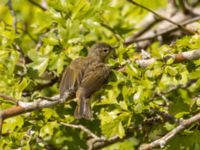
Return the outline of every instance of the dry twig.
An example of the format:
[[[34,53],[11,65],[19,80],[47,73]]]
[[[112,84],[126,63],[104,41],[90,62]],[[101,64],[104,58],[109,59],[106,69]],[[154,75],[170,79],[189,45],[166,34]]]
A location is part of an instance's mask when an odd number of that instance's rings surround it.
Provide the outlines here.
[[[179,125],[171,131],[159,139],[156,140],[148,144],[145,144],[141,145],[140,150],[149,150],[156,147],[160,146],[162,148],[165,146],[168,141],[174,137],[180,132],[189,126],[196,122],[200,121],[200,113],[197,114],[188,119],[181,121],[183,122],[179,124],[181,125]]]
[[[8,7],[13,18],[13,27],[15,31],[15,33],[19,32],[17,30],[17,20],[15,12],[12,5],[12,0],[9,0],[8,3]]]
[[[98,139],[100,139],[98,136],[93,133],[91,133],[93,132],[89,130],[89,129],[82,125],[70,124],[62,122],[59,123],[67,127],[73,128],[80,129],[85,132],[85,133],[93,138]]]
[[[10,96],[8,96],[2,93],[0,93],[0,97],[1,97],[12,102],[16,104],[18,104],[18,99],[16,99]]]
[[[37,7],[44,11],[46,11],[48,9],[44,7],[33,0],[28,0],[28,1]]]
[[[135,35],[132,36],[127,38],[125,41],[125,44],[128,45],[132,43],[137,42],[148,40],[154,39],[155,38],[159,36],[166,35],[164,34],[169,34],[169,33],[174,31],[178,29],[178,27],[176,26],[172,26],[164,30],[154,32],[154,34],[150,36],[142,38],[135,38]],[[180,24],[182,25],[186,25],[197,21],[200,20],[200,16],[198,16],[187,20]]]
[[[194,34],[194,32],[190,30],[189,30],[182,25],[171,20],[163,16],[148,8],[138,3],[133,0],[127,0],[134,5],[138,6],[152,13],[156,16],[162,19],[163,20],[165,20],[177,26],[184,31],[185,31],[191,34]]]

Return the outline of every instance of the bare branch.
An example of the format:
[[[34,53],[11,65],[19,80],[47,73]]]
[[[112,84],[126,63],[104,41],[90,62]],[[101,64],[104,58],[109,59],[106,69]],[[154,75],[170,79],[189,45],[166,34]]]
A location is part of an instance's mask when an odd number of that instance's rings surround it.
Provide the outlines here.
[[[37,7],[44,11],[45,11],[47,10],[48,9],[43,6],[39,4],[33,0],[28,0],[28,1]]]
[[[88,135],[92,137],[92,138],[99,139],[100,139],[98,136],[93,133],[91,133],[93,132],[89,130],[89,129],[82,125],[70,124],[62,122],[59,123],[67,127],[73,128],[80,129]]]
[[[166,61],[171,58],[173,59],[175,63],[181,62],[189,60],[195,60],[200,58],[200,49],[196,49],[196,50],[189,51],[177,54],[169,55],[166,56],[162,59],[165,61]],[[146,59],[136,60],[136,63],[141,67],[146,67],[154,63],[157,60],[154,58],[149,58],[151,59]]]
[[[13,27],[15,31],[15,33],[19,32],[17,30],[17,20],[15,12],[12,5],[12,0],[9,0],[8,2],[8,6],[11,14],[13,18]]]
[[[160,93],[156,93],[157,95],[161,97],[164,101],[166,106],[169,106],[169,100],[164,94]]]
[[[132,0],[127,0],[134,5],[138,6],[152,13],[156,16],[173,24],[177,26],[184,31],[185,31],[191,34],[194,34],[194,32],[190,30],[189,30],[180,24],[177,23],[163,16],[148,8]]]
[[[135,28],[139,28],[140,30],[135,33],[134,34],[132,38],[136,39],[137,38],[139,37],[149,30],[155,25],[159,23],[159,22],[163,20],[159,18],[154,15],[155,14],[149,13],[141,22],[141,23],[135,25]],[[156,11],[158,13],[164,15],[162,14],[166,14],[165,17],[171,18],[176,12],[177,10],[172,3],[168,3],[168,4],[165,9],[160,9]]]
[[[191,117],[191,118],[181,121],[183,122],[171,131],[159,139],[156,140],[148,144],[145,144],[141,145],[140,150],[147,150],[157,147],[161,146],[159,147],[163,148],[166,145],[168,141],[174,137],[180,132],[182,131],[189,126],[198,121],[200,121],[200,113],[199,113],[194,116]]]
[[[191,80],[189,81],[185,84],[178,84],[178,85],[171,88],[166,91],[162,92],[162,94],[167,94],[171,92],[181,88],[182,89],[186,89],[194,83],[197,82],[195,80]]]
[[[114,136],[108,139],[104,139],[100,141],[95,142],[90,150],[97,150],[105,147],[117,142],[124,141],[124,140],[129,138],[133,136],[132,134],[133,132],[132,133],[133,129],[131,128],[127,128],[126,132],[127,131],[125,136],[122,138],[121,138],[118,136]]]
[[[137,26],[143,29],[126,38],[124,42],[125,45],[130,45],[130,44],[135,42],[146,41],[145,43],[142,43],[142,45],[146,45],[147,39],[150,43],[159,36],[162,36],[170,33],[175,31],[179,29],[179,27],[177,26],[172,25],[163,21],[154,29],[150,30],[150,28],[148,28],[146,30],[146,26],[148,27],[148,24],[152,24],[152,22],[157,24],[158,22],[158,21],[156,22],[152,15],[147,15],[150,17],[146,17],[142,22],[142,23]],[[188,25],[187,29],[188,28],[190,28],[189,24],[190,24],[199,20],[200,20],[200,16],[198,15],[195,17],[185,15],[179,12],[178,13],[174,13],[177,12],[168,6],[169,8],[165,10],[159,11],[160,15],[161,13],[162,15],[167,13],[168,14],[167,17],[169,17],[171,16],[171,20],[178,22],[183,26]],[[193,11],[200,14],[199,9],[194,9]],[[143,48],[146,46],[139,46]],[[144,30],[145,32],[142,31]],[[169,15],[170,13],[171,15]]]
[[[135,42],[143,41],[156,38],[156,37],[169,33],[174,31],[178,29],[178,27],[176,26],[172,26],[170,27],[165,30],[163,30],[159,32],[154,32],[154,35],[147,37],[143,38],[139,38],[132,41],[132,43]],[[192,18],[183,22],[181,25],[185,25],[189,24],[193,22],[197,22],[196,21],[200,20],[200,16],[198,16],[193,18]]]
[[[2,93],[0,93],[0,97],[1,97],[12,102],[16,104],[18,104],[19,100],[14,98],[10,96],[8,96]]]
[[[103,142],[107,141],[106,138],[102,137],[99,137],[96,135],[90,130],[84,126],[82,125],[69,124],[67,123],[61,122],[59,123],[67,127],[78,129],[80,129],[84,132],[89,136],[93,138],[89,140],[88,140],[87,144],[88,146],[88,150],[92,150],[94,146],[95,143],[98,142]]]
[[[189,14],[189,13],[193,14],[193,12],[187,1],[188,0],[178,0],[180,5],[182,9],[184,14]]]
[[[29,32],[19,27],[17,28],[18,30],[17,34],[18,33],[20,32],[18,31],[25,32],[26,35],[35,43],[37,43],[37,40],[35,39],[34,38]],[[2,21],[6,26],[7,27],[11,27],[13,26],[9,24],[2,20]],[[10,31],[12,30],[8,29],[6,30]]]
[[[195,60],[200,58],[200,49],[195,49],[197,50],[192,50],[187,52],[179,53],[180,54],[167,55],[160,59],[152,58],[147,59],[143,59],[135,60],[135,63],[139,66],[143,68],[147,67],[151,65],[157,61],[165,61],[165,62],[171,58],[174,60],[174,63],[178,63],[183,62],[189,60]],[[126,69],[127,65],[127,64],[131,63],[131,60],[129,60],[127,61],[119,66],[118,66],[112,69],[115,69],[121,72],[122,72]]]
[[[135,125],[133,124],[129,127],[127,127],[125,136],[122,138],[121,138],[118,136],[114,136],[108,139],[106,139],[99,141],[95,142],[91,150],[96,150],[101,149],[112,144],[117,142],[121,142],[133,136],[134,131],[142,130],[142,129],[141,125]],[[160,122],[163,121],[159,118],[155,118],[156,117],[152,118],[149,118],[143,122],[142,126],[150,126],[148,125],[156,122]]]
[[[2,115],[0,113],[0,136],[2,132],[2,128],[3,120]]]
[[[123,140],[125,139],[125,137],[122,139],[120,139],[118,136],[115,136],[111,137],[111,138],[104,141],[100,141],[94,144],[91,150],[95,150],[100,149],[107,146],[117,142],[121,140]]]
[[[108,30],[113,34],[117,41],[121,41],[119,40],[123,38],[117,33],[116,32],[113,28],[108,25],[104,23],[101,23],[101,27],[102,26]]]
[[[47,99],[39,99],[38,101],[30,102],[26,102],[18,101],[18,106],[14,106],[10,108],[0,111],[0,114],[3,120],[10,117],[25,113],[29,111],[31,111],[44,108],[49,107],[51,107],[57,104],[63,103],[71,97],[71,93],[64,93],[66,94],[62,97],[64,98],[60,98],[60,95],[58,95],[51,97],[51,101],[50,101]]]

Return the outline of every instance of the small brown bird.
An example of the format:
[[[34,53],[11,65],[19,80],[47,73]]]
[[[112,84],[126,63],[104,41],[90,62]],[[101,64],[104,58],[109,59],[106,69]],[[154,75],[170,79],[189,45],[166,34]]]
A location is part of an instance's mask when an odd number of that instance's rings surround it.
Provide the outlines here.
[[[85,57],[80,57],[72,61],[70,65],[66,68],[62,76],[61,82],[60,85],[60,97],[62,98],[65,93],[70,91],[78,100],[76,109],[74,113],[75,117],[78,119],[83,118],[87,119],[91,119],[92,117],[91,107],[89,98],[92,94],[93,93],[98,90],[108,77],[108,76],[110,72],[110,68],[104,64],[105,61],[107,57],[113,49],[114,48],[105,43],[98,43],[93,45],[91,49],[89,51],[87,56]]]

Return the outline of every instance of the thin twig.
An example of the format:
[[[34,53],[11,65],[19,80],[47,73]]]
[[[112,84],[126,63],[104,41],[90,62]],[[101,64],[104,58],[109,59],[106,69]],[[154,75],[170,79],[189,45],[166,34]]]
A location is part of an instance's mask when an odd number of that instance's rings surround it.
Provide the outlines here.
[[[150,22],[146,23],[144,27],[142,27],[144,28],[140,30],[134,34],[134,38],[136,38],[140,36],[150,29],[156,24],[162,20],[160,19],[158,19],[158,18],[154,16],[154,19],[150,21],[152,22]]]
[[[155,33],[154,35],[142,38],[135,38],[135,34],[127,38],[126,39],[124,43],[126,45],[130,45],[131,43],[143,41],[154,39],[159,36],[166,35],[164,34],[169,34],[169,33],[174,31],[178,29],[178,27],[176,26],[172,26],[168,28],[167,29],[155,32]],[[197,16],[195,17],[185,21],[182,23],[181,22],[181,26],[182,24],[183,26],[194,22],[200,20],[200,16]]]
[[[139,66],[144,68],[151,65],[157,61],[165,61],[165,62],[170,59],[173,59],[173,63],[180,63],[180,62],[195,60],[200,58],[200,49],[197,49],[193,50],[185,52],[179,53],[180,54],[167,55],[164,57],[160,59],[152,58],[148,59],[144,59],[136,60],[136,64],[140,65]]]
[[[161,146],[159,147],[163,148],[166,145],[168,141],[174,137],[180,132],[189,126],[196,122],[200,121],[200,113],[197,114],[188,119],[182,121],[182,123],[162,137],[148,144],[142,144],[140,148],[140,150],[148,150],[153,148]]]
[[[98,149],[102,147],[104,147],[113,143],[117,141],[123,140],[129,137],[130,137],[131,134],[127,134],[124,138],[119,138],[118,136],[114,136],[109,139],[107,139],[103,137],[99,137],[96,135],[91,131],[89,129],[82,125],[69,124],[67,123],[61,122],[59,123],[67,127],[73,128],[80,129],[87,134],[87,135],[92,137],[93,138],[89,141],[88,146],[88,150],[94,150]]]
[[[185,84],[179,84],[171,88],[166,91],[164,91],[160,94],[166,94],[171,93],[171,92],[176,90],[179,89],[186,89],[194,83],[197,81],[195,80],[190,80]]]
[[[17,105],[19,101],[19,100],[12,97],[4,94],[2,93],[0,93],[0,97],[1,97],[14,103]]]
[[[169,100],[165,95],[161,93],[157,93],[157,95],[163,99],[165,103],[166,106],[169,106]]]
[[[187,32],[191,34],[196,34],[194,32],[186,28],[182,25],[175,22],[163,16],[148,8],[132,0],[126,0],[128,1],[134,5],[138,6],[152,13],[156,16],[173,24],[177,26],[182,29],[182,30]]]
[[[122,37],[117,33],[116,32],[113,28],[108,25],[104,23],[100,23],[101,25],[102,26],[107,29],[112,33],[113,33],[113,34],[117,41],[121,41],[119,40],[122,39]]]
[[[34,38],[30,33],[22,28],[19,27],[17,28],[18,30],[17,34],[18,33],[20,32],[18,31],[25,32],[25,34],[27,34],[30,39],[33,40],[34,43],[37,43],[37,40],[35,39]],[[9,24],[2,20],[0,22],[2,21],[6,26],[7,27],[11,27],[13,26]],[[10,31],[12,30],[8,29],[6,30]]]
[[[178,0],[180,5],[182,9],[184,14],[194,14],[192,10],[187,1],[188,0]]]
[[[51,98],[51,99],[55,99],[55,101],[49,101],[45,99],[41,99],[37,101],[29,102],[25,102],[18,100],[18,106],[13,106],[4,110],[1,110],[0,113],[3,119],[3,120],[10,117],[22,114],[27,112],[28,111],[32,111],[48,107],[56,106],[54,105],[59,104],[66,102],[65,101],[69,99],[70,95],[70,93],[65,93],[65,95],[61,98],[60,99],[60,95],[56,95],[52,97]]]
[[[163,111],[158,110],[154,110],[156,114],[157,113],[158,114],[167,120],[169,120],[173,121],[177,123],[180,123],[180,120],[176,118],[172,115]]]
[[[128,137],[125,137],[121,139],[117,136],[115,136],[111,137],[111,138],[104,141],[100,141],[96,143],[94,143],[93,148],[92,146],[91,150],[97,150],[112,144],[121,140],[123,140],[127,138]]]
[[[67,127],[73,128],[80,129],[88,135],[92,137],[92,138],[99,139],[100,139],[100,138],[87,128],[82,125],[70,124],[62,122],[59,123]]]
[[[190,80],[185,84],[179,84],[168,89],[168,90],[160,92],[160,93],[155,92],[155,93],[150,100],[151,101],[152,100],[157,96],[159,96],[163,98],[162,96],[163,96],[170,93],[179,89],[186,89],[192,85],[192,84],[196,82],[196,80]],[[167,101],[169,100],[167,99],[166,99]]]
[[[13,18],[13,27],[15,31],[15,33],[19,32],[17,30],[17,20],[15,12],[12,5],[12,0],[9,0],[7,4],[8,4],[8,7]]]
[[[44,11],[48,10],[47,9],[33,0],[28,0],[28,1],[37,7]]]
[[[0,115],[0,136],[2,133],[2,129],[3,119],[1,113]]]
[[[88,136],[92,137],[92,139],[89,139],[87,143],[88,147],[88,150],[92,150],[95,143],[98,142],[102,142],[106,140],[105,138],[101,137],[99,137],[96,135],[90,130],[84,126],[82,125],[70,124],[62,122],[59,123],[63,125],[64,125],[64,126],[72,128],[79,129],[86,133]]]

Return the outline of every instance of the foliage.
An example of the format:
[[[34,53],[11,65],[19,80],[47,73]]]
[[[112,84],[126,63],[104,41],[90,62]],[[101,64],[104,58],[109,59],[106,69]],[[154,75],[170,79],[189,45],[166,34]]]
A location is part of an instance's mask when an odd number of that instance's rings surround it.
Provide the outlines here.
[[[145,68],[140,68],[135,62],[137,54],[135,50],[135,46],[123,47],[123,39],[135,31],[140,30],[133,27],[137,24],[147,15],[147,12],[136,6],[132,5],[126,1],[106,0],[37,0],[36,3],[41,4],[48,9],[44,10],[35,5],[31,1],[23,0],[12,0],[12,6],[16,16],[12,16],[8,6],[8,0],[1,0],[0,7],[0,92],[24,101],[34,101],[36,96],[44,96],[48,97],[58,94],[58,85],[59,81],[50,86],[39,88],[47,82],[51,82],[52,76],[46,76],[47,72],[51,72],[56,76],[60,77],[63,70],[71,61],[79,56],[85,56],[87,52],[86,49],[97,41],[105,41],[110,44],[119,46],[116,50],[117,55],[116,59],[112,58],[108,61],[110,66],[117,66],[131,60],[122,72],[113,69],[107,84],[100,90],[91,97],[94,117],[93,121],[77,120],[73,117],[73,112],[76,104],[72,101],[70,104],[60,105],[50,108],[35,111],[4,120],[2,132],[3,135],[0,140],[0,149],[47,149],[50,147],[56,149],[71,149],[76,150],[87,148],[87,134],[79,130],[63,126],[59,122],[63,122],[83,125],[99,136],[104,135],[107,139],[117,135],[121,138],[125,137],[128,128],[133,127],[133,136],[123,142],[120,142],[105,148],[105,150],[116,149],[137,149],[140,143],[151,141],[157,138],[175,127],[178,123],[171,121],[152,122],[156,125],[149,125],[143,126],[150,118],[155,118],[159,115],[154,111],[161,111],[172,115],[178,119],[189,117],[199,111],[200,102],[199,97],[200,79],[200,60],[197,60],[184,63],[178,63],[159,61]],[[148,50],[153,58],[161,58],[167,55],[199,48],[200,35],[186,36],[178,40],[172,45],[164,45],[160,46],[155,42]],[[195,124],[170,142],[166,148],[171,150],[181,146],[184,149],[199,149],[200,145],[200,141],[196,140],[200,135],[198,128],[200,127]],[[168,101],[168,106],[166,106],[166,100],[161,97],[155,95],[155,93],[162,93],[180,84],[185,84],[191,80],[197,80],[195,84],[185,89],[178,89],[164,95]],[[166,0],[162,1],[154,0],[149,4],[149,0],[137,0],[142,4],[148,6],[149,8],[156,9],[166,6]],[[11,107],[13,104],[1,98],[1,110]],[[14,28],[15,17],[17,21],[17,29]]]

